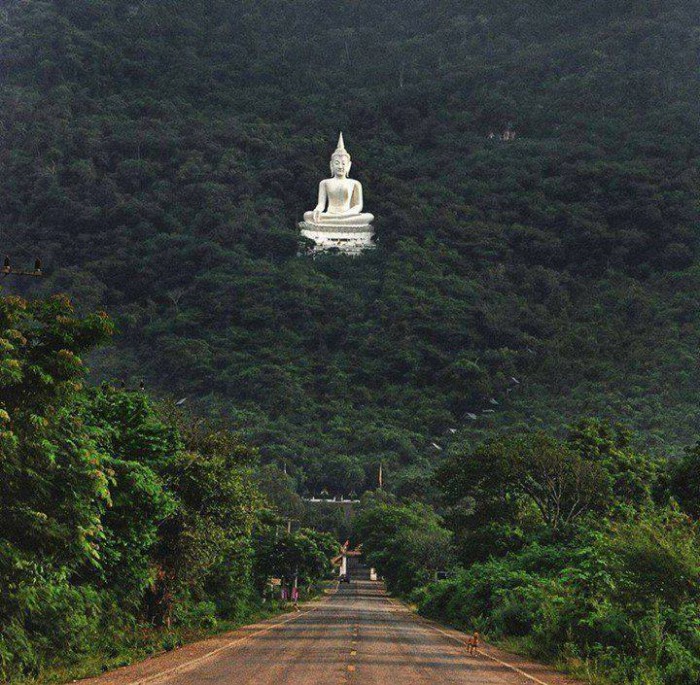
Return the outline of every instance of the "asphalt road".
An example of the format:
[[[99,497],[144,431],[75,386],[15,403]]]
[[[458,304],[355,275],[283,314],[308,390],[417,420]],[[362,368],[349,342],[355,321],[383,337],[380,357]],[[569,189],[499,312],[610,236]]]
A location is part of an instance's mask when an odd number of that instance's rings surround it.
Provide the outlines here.
[[[465,636],[418,619],[403,606],[387,597],[380,583],[357,581],[347,585],[341,585],[337,593],[305,608],[300,612],[220,638],[196,644],[133,667],[128,667],[92,680],[95,685],[224,685],[310,685],[355,683],[363,685],[447,685],[453,684],[560,685],[573,682],[546,668],[490,648],[470,657],[461,641]]]

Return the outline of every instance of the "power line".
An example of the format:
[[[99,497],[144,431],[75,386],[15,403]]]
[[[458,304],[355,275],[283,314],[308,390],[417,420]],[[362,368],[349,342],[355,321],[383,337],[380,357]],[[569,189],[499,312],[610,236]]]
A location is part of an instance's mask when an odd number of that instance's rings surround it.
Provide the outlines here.
[[[11,275],[25,277],[43,277],[42,262],[38,257],[35,261],[33,270],[29,269],[19,269],[12,266],[10,256],[6,255],[4,259],[2,268],[0,270],[0,280],[3,280]]]

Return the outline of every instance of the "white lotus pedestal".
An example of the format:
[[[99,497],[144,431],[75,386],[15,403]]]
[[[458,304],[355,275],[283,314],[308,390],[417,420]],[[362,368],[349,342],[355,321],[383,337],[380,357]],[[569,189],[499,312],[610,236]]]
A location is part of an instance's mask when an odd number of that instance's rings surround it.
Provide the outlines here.
[[[302,236],[315,242],[310,252],[315,255],[324,252],[338,252],[354,256],[361,254],[365,250],[375,248],[374,231],[371,225],[367,224],[361,226],[327,227],[300,221],[299,226]]]

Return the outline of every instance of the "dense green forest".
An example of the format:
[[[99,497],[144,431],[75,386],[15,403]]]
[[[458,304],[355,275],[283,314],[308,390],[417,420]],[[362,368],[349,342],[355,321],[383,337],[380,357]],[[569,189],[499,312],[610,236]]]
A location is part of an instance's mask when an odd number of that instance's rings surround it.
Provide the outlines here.
[[[0,678],[40,675],[54,658],[106,668],[185,638],[179,629],[212,629],[259,615],[268,578],[298,572],[305,588],[324,577],[338,541],[301,523],[359,539],[395,594],[410,596],[421,611],[565,665],[601,683],[695,685],[700,677],[700,479],[700,385],[699,118],[700,7],[686,1],[382,0],[327,3],[319,0],[5,0],[0,8],[0,248],[18,268],[43,258],[44,279],[3,279],[0,317]],[[310,207],[341,129],[369,210],[377,216],[378,248],[358,258],[298,256],[298,221]],[[311,521],[299,495],[365,493],[354,531],[327,512]],[[375,492],[380,463],[386,488]],[[295,518],[294,532],[278,524]]]
[[[689,2],[458,0],[324,3],[319,0],[270,1],[78,0],[29,3],[7,0],[0,11],[0,243],[16,264],[42,255],[47,276],[33,293],[69,292],[86,311],[104,306],[117,323],[113,343],[89,359],[96,379],[118,379],[187,400],[187,407],[223,416],[267,462],[286,466],[303,492],[359,492],[373,484],[382,461],[387,485],[405,495],[425,486],[434,459],[508,426],[561,428],[580,414],[613,417],[642,430],[644,447],[658,454],[678,453],[698,436],[699,271],[697,258],[698,102],[697,62],[699,9]],[[297,220],[310,208],[340,128],[354,160],[353,175],[364,183],[366,208],[377,216],[378,249],[360,258],[297,258]],[[511,125],[516,139],[489,138]]]
[[[287,532],[282,495],[293,497],[290,484],[279,477],[274,491],[266,481],[256,453],[223,427],[188,417],[170,407],[156,405],[144,392],[127,392],[106,383],[96,389],[84,385],[85,367],[80,355],[108,339],[113,327],[106,314],[78,315],[65,296],[29,302],[17,297],[0,297],[0,650],[0,680],[46,675],[47,669],[73,667],[78,670],[59,672],[58,680],[98,673],[154,651],[174,648],[186,630],[211,630],[260,616],[270,577],[296,579],[304,593],[330,573],[330,559],[340,547],[330,534],[300,528]]]

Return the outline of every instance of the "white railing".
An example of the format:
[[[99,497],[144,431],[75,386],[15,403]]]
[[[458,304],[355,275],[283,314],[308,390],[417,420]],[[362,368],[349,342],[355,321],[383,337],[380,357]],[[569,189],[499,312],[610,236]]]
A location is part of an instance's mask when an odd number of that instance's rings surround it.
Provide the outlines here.
[[[312,497],[310,498],[302,498],[302,501],[306,502],[315,503],[321,503],[344,504],[359,504],[361,500],[357,499],[319,498]]]

